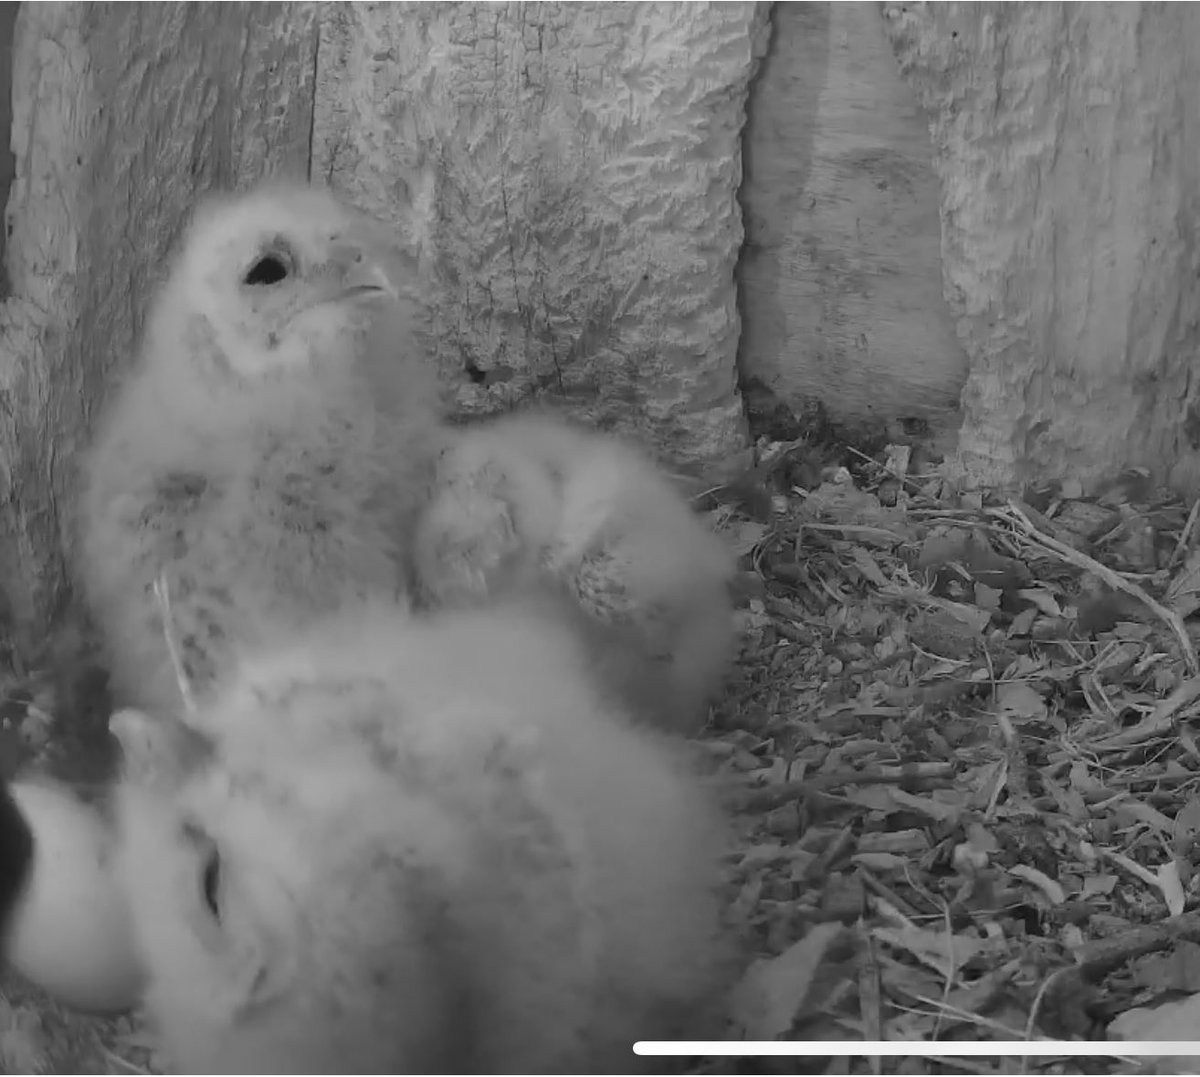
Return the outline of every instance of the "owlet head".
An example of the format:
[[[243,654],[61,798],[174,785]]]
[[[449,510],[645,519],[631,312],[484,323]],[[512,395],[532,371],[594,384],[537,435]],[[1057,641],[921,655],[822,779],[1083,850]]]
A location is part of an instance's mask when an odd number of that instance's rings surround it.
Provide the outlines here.
[[[395,296],[383,267],[384,249],[369,221],[340,203],[326,190],[298,185],[268,184],[246,194],[212,197],[197,209],[157,314],[156,332],[170,332],[186,353],[250,381],[324,362],[337,363],[352,353],[374,307]]]

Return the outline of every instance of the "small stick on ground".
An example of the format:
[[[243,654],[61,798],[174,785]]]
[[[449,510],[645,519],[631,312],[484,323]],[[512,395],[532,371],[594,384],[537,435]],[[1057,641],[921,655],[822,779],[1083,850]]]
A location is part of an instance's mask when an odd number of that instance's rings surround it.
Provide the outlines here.
[[[1135,725],[1110,736],[1101,738],[1090,745],[1091,750],[1098,753],[1124,750],[1169,733],[1177,723],[1179,714],[1200,698],[1200,678],[1193,677],[1182,683],[1148,715]]]
[[[1168,562],[1168,566],[1173,566],[1183,560],[1186,551],[1190,543],[1192,534],[1196,528],[1198,515],[1200,515],[1200,498],[1192,504],[1184,527],[1180,534],[1177,544]]]
[[[988,510],[991,515],[1017,525],[1024,533],[1026,539],[1057,555],[1063,560],[1097,576],[1112,588],[1133,596],[1145,605],[1168,626],[1176,638],[1189,675],[1196,676],[1200,673],[1200,662],[1182,619],[1178,614],[1160,604],[1141,587],[1087,555],[1056,539],[1037,530],[1020,508],[1010,500],[1007,510]]]
[[[823,774],[814,774],[803,778],[745,791],[735,798],[734,811],[766,811],[813,794],[855,785],[896,784],[907,782],[920,782],[935,778],[953,776],[956,764],[937,761],[928,762],[887,767],[872,767],[861,770],[846,769]]]

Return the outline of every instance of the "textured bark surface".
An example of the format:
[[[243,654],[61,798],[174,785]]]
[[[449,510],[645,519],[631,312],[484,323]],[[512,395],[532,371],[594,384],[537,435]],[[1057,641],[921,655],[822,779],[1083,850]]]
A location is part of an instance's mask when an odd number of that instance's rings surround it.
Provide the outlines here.
[[[891,51],[877,3],[796,3],[776,5],[770,50],[752,92],[744,148],[746,177],[742,192],[747,238],[740,269],[743,304],[742,370],[790,402],[818,398],[834,419],[851,426],[912,417],[953,428],[967,365],[942,288],[938,179],[932,166],[927,122]]]
[[[14,177],[14,160],[8,136],[12,129],[13,39],[19,3],[0,5],[0,205],[6,204]],[[9,294],[7,275],[3,262],[3,253],[7,244],[7,234],[0,228],[0,300]]]
[[[16,175],[7,207],[9,296],[0,307],[0,584],[19,647],[27,651],[61,596],[64,579],[61,553],[69,532],[77,455],[106,386],[130,354],[149,288],[164,268],[164,257],[199,189],[252,179],[267,168],[305,174],[308,157],[317,8],[313,5],[274,3],[247,5],[22,3],[15,28],[12,139]]]
[[[593,422],[629,431],[676,459],[727,463],[746,443],[735,370],[739,323],[734,273],[743,233],[737,193],[741,178],[740,142],[748,85],[768,37],[767,6],[753,3],[535,4],[324,4],[317,80],[313,172],[410,232],[414,245],[430,252],[429,297],[436,323],[436,360],[461,411],[501,409],[537,391],[562,400]]]
[[[885,4],[885,18],[902,65],[928,110],[942,187],[943,253],[947,291],[970,362],[959,454],[963,465],[986,482],[1012,482],[1041,476],[1101,479],[1125,465],[1145,465],[1184,488],[1200,479],[1200,378],[1195,373],[1200,320],[1196,215],[1200,212],[1200,117],[1193,103],[1200,88],[1200,13],[1185,4],[947,4]]]

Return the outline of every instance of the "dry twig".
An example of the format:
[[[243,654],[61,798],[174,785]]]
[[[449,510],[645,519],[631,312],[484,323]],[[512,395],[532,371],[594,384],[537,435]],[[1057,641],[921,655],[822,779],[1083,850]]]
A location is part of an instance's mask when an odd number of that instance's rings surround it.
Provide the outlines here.
[[[1060,558],[1098,577],[1115,590],[1119,590],[1139,600],[1167,625],[1175,636],[1190,677],[1200,675],[1200,661],[1182,620],[1177,613],[1159,603],[1141,587],[1087,555],[1037,529],[1022,510],[1010,500],[1007,509],[986,510],[989,514],[1019,527],[1027,541],[1055,554]]]

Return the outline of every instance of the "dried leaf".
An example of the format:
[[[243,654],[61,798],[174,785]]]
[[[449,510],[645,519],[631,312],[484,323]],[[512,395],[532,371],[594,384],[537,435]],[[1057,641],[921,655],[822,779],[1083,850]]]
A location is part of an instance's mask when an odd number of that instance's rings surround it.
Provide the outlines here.
[[[881,941],[906,952],[947,979],[952,980],[964,963],[970,960],[985,948],[987,943],[971,936],[961,935],[952,935],[913,926],[901,930],[881,927],[872,929],[872,935]]]
[[[909,862],[905,857],[885,852],[875,853],[857,853],[851,857],[851,862],[858,866],[864,867],[870,870],[879,872],[902,871]]]
[[[1035,886],[1044,893],[1052,905],[1060,905],[1065,902],[1066,896],[1062,887],[1059,883],[1032,866],[1024,864],[1016,864],[1008,869],[1010,874],[1023,879]]]
[[[1084,877],[1081,894],[1084,898],[1100,895],[1107,895],[1112,893],[1118,881],[1118,877],[1110,874],[1095,874]]]
[[[1197,834],[1200,830],[1200,797],[1191,796],[1175,815],[1172,826],[1172,838],[1175,843],[1182,844],[1195,839]]]
[[[1172,916],[1178,916],[1183,913],[1186,905],[1186,895],[1180,878],[1179,863],[1173,859],[1158,866],[1157,875],[1157,881],[1167,907],[1168,913]]]
[[[918,812],[940,822],[949,822],[957,820],[962,814],[963,806],[943,803],[931,797],[913,795],[902,789],[889,787],[888,791],[892,801],[897,806]]]
[[[1015,638],[1030,635],[1033,625],[1039,615],[1039,610],[1034,606],[1029,608],[1014,616],[1007,632],[1008,638]]]
[[[999,611],[1004,592],[999,589],[980,583],[976,583],[974,589],[974,596],[976,604],[981,608],[993,612]]]
[[[1037,610],[1049,617],[1056,618],[1062,616],[1062,608],[1052,593],[1044,588],[1036,587],[1032,588],[1024,588],[1017,591],[1018,596],[1033,604]]]
[[[749,1040],[773,1040],[786,1036],[801,1013],[825,956],[846,930],[838,922],[815,924],[803,938],[776,958],[754,961],[732,993],[730,1003],[730,1015]]]
[[[1155,1007],[1134,1007],[1118,1016],[1107,1027],[1108,1038],[1116,1040],[1195,1042],[1196,1029],[1200,1027],[1200,993],[1174,1002],[1167,1002]],[[1180,1073],[1200,1072],[1200,1054],[1193,1055],[1169,1056],[1169,1062],[1181,1068],[1175,1070]],[[1168,1060],[1168,1056],[1156,1057],[1160,1072],[1164,1072],[1161,1065]]]
[[[1164,954],[1157,952],[1146,955],[1132,964],[1133,981],[1158,992],[1173,991],[1193,992],[1200,991],[1200,947],[1184,938]]]
[[[1043,720],[1047,714],[1047,707],[1041,695],[1026,682],[1018,681],[1001,684],[997,690],[997,701],[1000,711],[1012,721]]]
[[[856,566],[866,579],[881,589],[886,588],[890,582],[880,569],[878,564],[868,551],[863,547],[855,545],[851,549],[851,554]]]
[[[1173,821],[1152,806],[1133,799],[1126,799],[1112,808],[1120,825],[1127,826],[1141,824],[1149,827],[1159,834],[1170,834],[1173,830]]]

